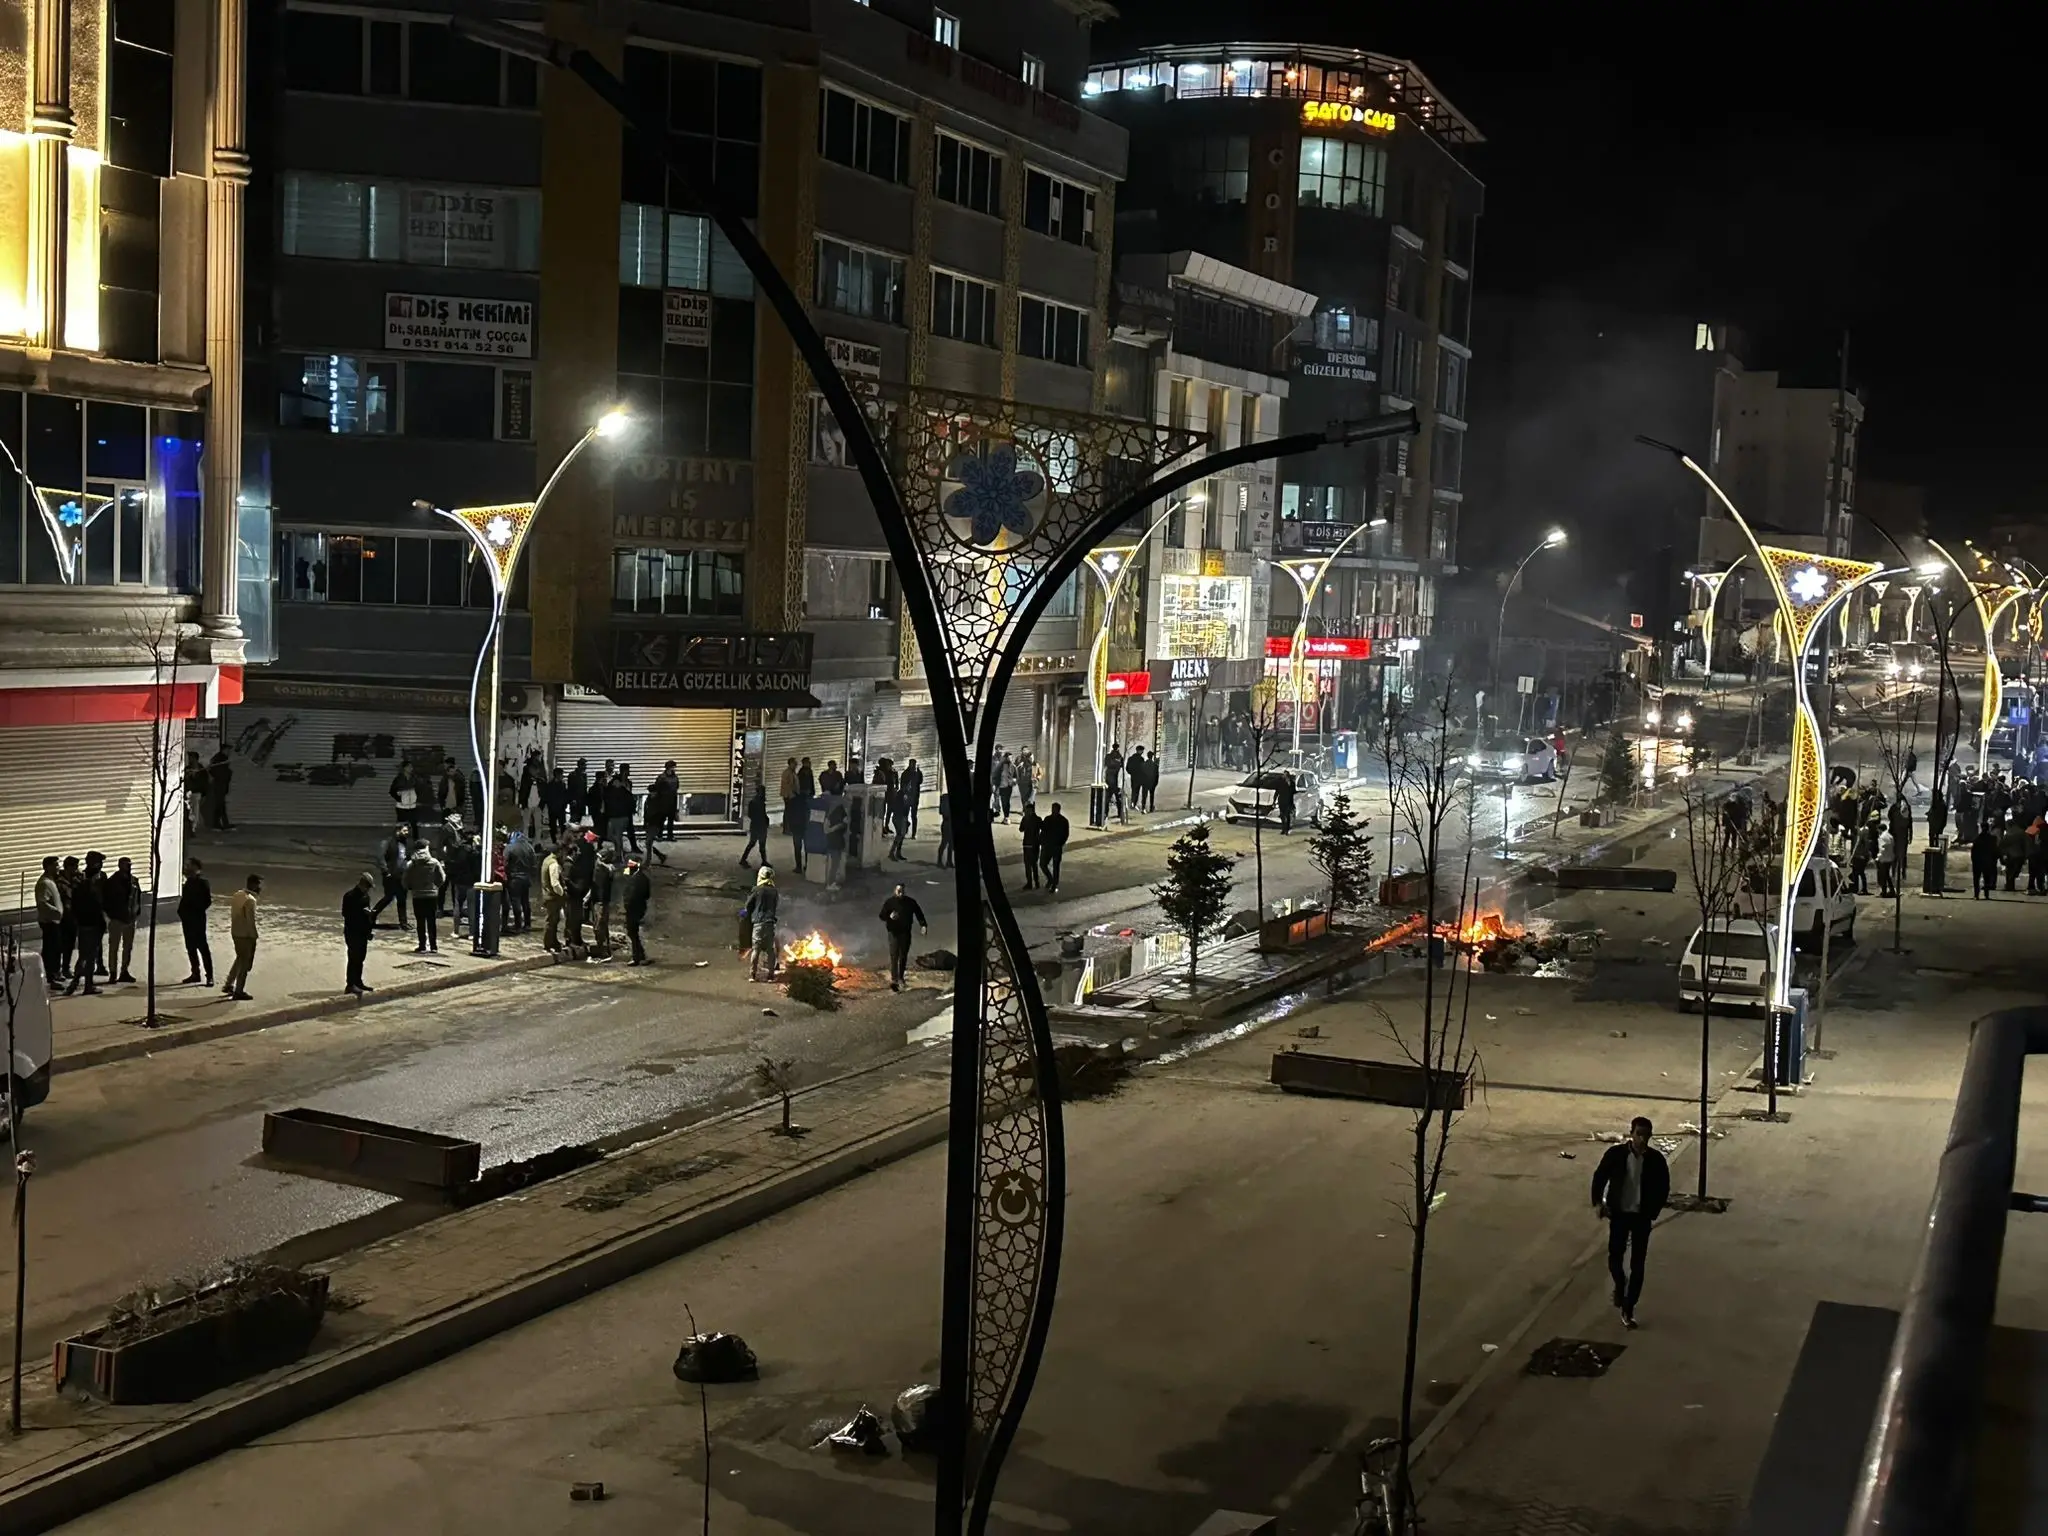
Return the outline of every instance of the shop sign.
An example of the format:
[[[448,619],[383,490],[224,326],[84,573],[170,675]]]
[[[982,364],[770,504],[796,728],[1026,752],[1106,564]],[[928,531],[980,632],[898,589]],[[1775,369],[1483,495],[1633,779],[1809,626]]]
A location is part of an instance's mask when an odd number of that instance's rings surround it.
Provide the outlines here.
[[[1363,637],[1310,636],[1305,640],[1304,655],[1310,659],[1360,660],[1371,659],[1373,652],[1373,640]],[[1268,636],[1265,654],[1270,658],[1286,658],[1292,655],[1292,636]]]
[[[1397,120],[1393,112],[1382,109],[1364,107],[1345,102],[1307,101],[1302,105],[1302,121],[1305,126],[1320,127],[1341,126],[1360,127],[1372,132],[1390,133],[1395,129]]]
[[[1229,691],[1253,686],[1262,671],[1259,659],[1234,659],[1218,657],[1183,657],[1150,660],[1148,664],[1150,689],[1156,694],[1203,689]]]
[[[808,633],[695,633],[678,630],[623,628],[613,631],[612,664],[604,694],[617,705],[662,707],[817,707],[818,701],[809,689],[814,637]]]
[[[880,379],[882,372],[881,348],[875,344],[828,336],[823,338],[831,360],[841,373],[859,378]]]
[[[469,695],[463,691],[339,683],[322,683],[251,675],[245,683],[244,705],[288,705],[373,708],[416,714],[469,710]]]
[[[1128,672],[1111,672],[1106,675],[1104,691],[1107,697],[1143,697],[1149,692],[1152,684],[1152,674],[1148,671],[1132,671]]]
[[[663,340],[668,345],[708,348],[710,342],[711,298],[707,293],[684,290],[665,290],[663,296]]]
[[[418,186],[407,188],[405,250],[408,264],[477,268],[500,266],[500,194],[463,188]]]
[[[406,292],[385,293],[385,345],[388,350],[478,358],[531,358],[534,330],[534,305],[530,301],[468,298]]]
[[[1225,553],[1220,549],[1204,548],[1201,552],[1201,575],[1206,578],[1219,578],[1227,575],[1227,562]]]
[[[694,516],[732,520],[750,518],[753,503],[752,468],[747,460],[648,455],[626,456],[613,480],[614,515],[638,518]]]
[[[1371,355],[1362,352],[1305,348],[1298,351],[1295,371],[1303,377],[1324,378],[1369,383],[1376,382],[1376,365]]]
[[[742,548],[747,544],[749,525],[747,518],[656,514],[614,514],[613,521],[615,543],[629,547],[683,549],[714,547]]]
[[[1357,524],[1341,522],[1283,519],[1280,528],[1280,547],[1285,553],[1326,554],[1335,551],[1357,532]]]

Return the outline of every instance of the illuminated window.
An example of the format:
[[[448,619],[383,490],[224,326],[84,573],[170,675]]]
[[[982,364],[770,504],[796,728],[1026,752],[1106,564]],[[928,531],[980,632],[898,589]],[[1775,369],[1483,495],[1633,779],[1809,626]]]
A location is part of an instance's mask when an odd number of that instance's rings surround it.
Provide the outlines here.
[[[1384,207],[1385,152],[1377,147],[1349,139],[1304,137],[1300,144],[1298,198],[1300,207],[1350,209],[1380,217]]]
[[[1034,89],[1041,90],[1045,89],[1045,67],[1043,59],[1031,54],[1027,53],[1022,55],[1020,75],[1024,83]]]
[[[933,39],[944,46],[957,49],[960,45],[960,23],[959,18],[942,10],[934,10],[933,17]]]

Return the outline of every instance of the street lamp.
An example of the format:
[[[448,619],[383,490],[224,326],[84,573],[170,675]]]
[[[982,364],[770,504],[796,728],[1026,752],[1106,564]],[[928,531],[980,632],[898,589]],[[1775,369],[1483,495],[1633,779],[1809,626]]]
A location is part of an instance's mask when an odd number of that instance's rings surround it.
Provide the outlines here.
[[[1713,686],[1713,653],[1712,644],[1719,594],[1727,579],[1748,556],[1744,554],[1737,557],[1725,570],[1704,572],[1688,571],[1688,578],[1706,587],[1706,600],[1702,630],[1705,653],[1704,669],[1706,690],[1711,693]]]
[[[1984,689],[1980,712],[1979,752],[1977,772],[1980,777],[1988,771],[1990,737],[1996,725],[2002,701],[2002,675],[1993,634],[1997,620],[2011,606],[2028,595],[2031,588],[2013,584],[1999,584],[1975,580],[1941,544],[1929,538],[1927,543],[1962,579],[1972,598],[1982,626],[1985,656]],[[1979,556],[1980,566],[1988,570],[1990,562]]]
[[[1497,620],[1496,642],[1492,658],[1492,669],[1487,700],[1497,694],[1501,655],[1504,639],[1505,610],[1508,600],[1527,565],[1539,554],[1546,550],[1564,547],[1567,541],[1567,533],[1560,527],[1554,527],[1548,531],[1540,542],[1527,553],[1517,565],[1503,592]],[[1475,719],[1475,743],[1479,738],[1485,699],[1481,703],[1481,710]]]
[[[1147,527],[1133,546],[1090,551],[1083,563],[1103,588],[1102,618],[1089,652],[1087,677],[1089,698],[1095,729],[1089,822],[1092,827],[1106,825],[1107,787],[1105,780],[1108,654],[1114,606],[1122,586],[1158,529],[1180,508],[1169,505]]]
[[[504,614],[511,578],[535,520],[572,463],[595,439],[620,439],[632,428],[631,417],[616,408],[598,419],[565,454],[533,502],[446,509],[421,498],[413,502],[414,509],[450,519],[469,536],[493,584],[491,618],[473,673],[469,715],[472,750],[481,782],[482,845],[481,878],[476,888],[479,910],[472,914],[473,952],[479,955],[496,955],[499,926],[498,885],[494,878],[496,751],[500,710]],[[484,741],[477,740],[478,705],[486,658],[489,662],[490,676]]]
[[[1313,604],[1330,566],[1349,544],[1364,532],[1386,526],[1389,519],[1378,517],[1358,524],[1328,553],[1317,559],[1299,561],[1293,564],[1269,560],[1265,562],[1286,573],[1295,584],[1301,599],[1301,613],[1290,647],[1293,698],[1292,713],[1292,752],[1295,762],[1299,767],[1306,667],[1306,640]]]

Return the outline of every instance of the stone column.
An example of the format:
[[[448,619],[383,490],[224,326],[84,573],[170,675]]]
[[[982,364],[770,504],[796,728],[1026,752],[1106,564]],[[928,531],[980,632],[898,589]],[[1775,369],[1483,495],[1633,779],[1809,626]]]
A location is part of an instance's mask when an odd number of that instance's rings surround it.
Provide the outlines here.
[[[33,67],[25,333],[29,343],[52,349],[62,343],[68,173],[67,151],[74,137],[75,124],[70,101],[70,11],[68,0],[35,0],[32,47]]]
[[[243,282],[246,192],[251,167],[245,140],[245,0],[215,0],[206,231],[206,361],[210,383],[205,439],[202,542],[202,632],[210,638],[231,642],[243,637],[238,618],[238,524],[242,474],[244,305]]]

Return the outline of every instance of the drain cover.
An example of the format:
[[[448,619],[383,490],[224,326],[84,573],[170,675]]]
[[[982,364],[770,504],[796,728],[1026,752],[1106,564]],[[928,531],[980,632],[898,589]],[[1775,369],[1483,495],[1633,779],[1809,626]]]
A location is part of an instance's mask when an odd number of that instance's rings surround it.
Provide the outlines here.
[[[1560,1377],[1588,1378],[1604,1376],[1611,1364],[1625,1349],[1626,1345],[1579,1339],[1554,1338],[1540,1346],[1533,1352],[1525,1369],[1526,1374]]]

